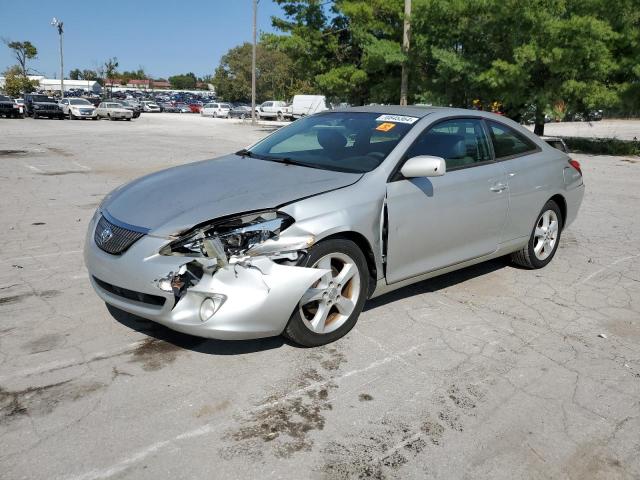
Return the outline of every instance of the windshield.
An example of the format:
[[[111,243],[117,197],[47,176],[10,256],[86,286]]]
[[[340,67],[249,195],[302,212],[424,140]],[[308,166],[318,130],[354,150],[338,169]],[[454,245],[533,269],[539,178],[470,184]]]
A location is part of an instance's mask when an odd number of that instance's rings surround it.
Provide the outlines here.
[[[35,95],[31,97],[31,98],[33,102],[53,102],[53,100],[46,96],[42,95]]]
[[[3,95],[0,95],[0,101],[10,101],[12,100],[8,97]]]
[[[70,99],[69,102],[72,105],[92,105],[87,100],[81,99]]]
[[[328,112],[300,119],[289,126],[281,129],[257,144],[250,151],[251,155],[261,159],[286,162],[290,161],[316,168],[349,172],[364,173],[375,169],[385,158],[411,128],[418,118],[374,113],[346,112]]]

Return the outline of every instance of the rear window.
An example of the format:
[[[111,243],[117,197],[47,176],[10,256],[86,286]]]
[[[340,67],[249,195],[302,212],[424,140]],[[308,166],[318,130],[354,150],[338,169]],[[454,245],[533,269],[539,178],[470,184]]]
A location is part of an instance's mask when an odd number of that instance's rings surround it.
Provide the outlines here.
[[[521,155],[532,152],[537,150],[537,146],[523,135],[511,128],[498,122],[488,121],[496,158],[502,158]]]
[[[567,150],[563,142],[559,140],[546,140],[547,143],[554,148],[555,148],[566,153],[567,153]]]

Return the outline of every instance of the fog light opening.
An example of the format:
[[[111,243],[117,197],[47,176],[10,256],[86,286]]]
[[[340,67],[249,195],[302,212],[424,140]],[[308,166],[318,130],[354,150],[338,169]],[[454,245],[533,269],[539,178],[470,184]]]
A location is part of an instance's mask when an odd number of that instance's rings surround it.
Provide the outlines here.
[[[226,296],[219,294],[215,294],[211,296],[206,298],[205,298],[201,305],[200,310],[200,317],[202,322],[205,322],[211,319],[213,316],[220,308],[226,299]]]

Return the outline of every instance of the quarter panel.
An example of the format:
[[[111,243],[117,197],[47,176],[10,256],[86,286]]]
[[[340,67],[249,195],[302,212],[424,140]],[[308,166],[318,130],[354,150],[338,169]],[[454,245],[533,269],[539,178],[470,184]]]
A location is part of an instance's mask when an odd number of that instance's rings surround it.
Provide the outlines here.
[[[546,201],[554,195],[564,190],[562,158],[554,153],[544,149],[540,152],[499,162],[505,167],[509,189],[509,209],[508,218],[502,238],[502,243],[529,235],[536,218]]]

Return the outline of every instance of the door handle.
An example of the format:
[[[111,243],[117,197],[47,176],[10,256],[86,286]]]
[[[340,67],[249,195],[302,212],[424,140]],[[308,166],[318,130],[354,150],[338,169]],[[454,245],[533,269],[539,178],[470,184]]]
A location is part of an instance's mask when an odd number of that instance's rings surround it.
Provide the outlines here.
[[[493,192],[502,192],[502,191],[507,189],[509,187],[505,184],[502,183],[498,183],[489,188]]]

